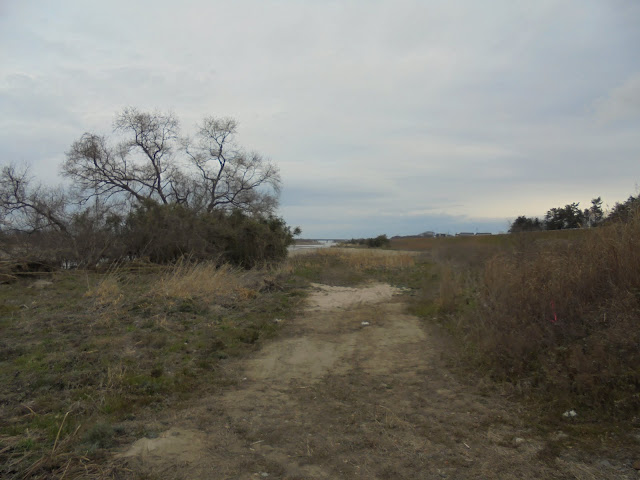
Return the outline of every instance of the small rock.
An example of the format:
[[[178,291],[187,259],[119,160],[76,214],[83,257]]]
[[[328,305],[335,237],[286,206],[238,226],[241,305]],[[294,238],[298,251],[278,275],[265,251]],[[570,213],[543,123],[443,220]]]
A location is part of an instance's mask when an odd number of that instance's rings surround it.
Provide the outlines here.
[[[370,324],[370,322],[366,321],[362,321],[361,324],[363,326],[369,326]]]
[[[523,444],[527,442],[526,441],[524,438],[519,437],[515,437],[513,441],[514,446],[517,447],[518,447]]]
[[[599,466],[606,468],[612,467],[611,463],[607,460],[602,460],[598,462]]]
[[[577,416],[577,412],[574,410],[571,410],[564,412],[562,416],[566,418],[574,418]]]
[[[637,470],[640,470],[640,460],[637,460],[633,462],[632,467]]]
[[[270,475],[266,472],[263,472],[262,471],[261,476],[266,478],[267,477]]]

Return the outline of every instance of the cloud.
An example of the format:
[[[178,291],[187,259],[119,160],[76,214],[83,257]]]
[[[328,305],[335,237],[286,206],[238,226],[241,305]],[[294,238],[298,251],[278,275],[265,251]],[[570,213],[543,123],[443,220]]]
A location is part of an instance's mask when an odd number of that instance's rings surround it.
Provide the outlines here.
[[[595,108],[596,114],[601,121],[605,123],[609,123],[625,121],[635,121],[640,124],[640,70],[623,83],[613,89],[605,96],[599,99],[595,103]]]
[[[50,179],[69,145],[86,130],[110,134],[114,114],[124,106],[175,111],[187,133],[204,115],[234,116],[240,121],[239,143],[271,158],[280,166],[284,183],[281,211],[286,220],[308,231],[349,232],[351,236],[458,228],[468,230],[502,229],[503,219],[523,214],[543,214],[548,208],[601,195],[611,204],[631,194],[640,176],[638,141],[640,69],[636,45],[640,45],[640,7],[637,2],[584,0],[579,7],[563,0],[520,3],[504,0],[447,2],[432,0],[325,2],[290,0],[263,2],[257,0],[168,2],[83,2],[6,2],[0,22],[0,41],[9,47],[0,53],[0,162],[19,157],[33,163],[34,171]]]

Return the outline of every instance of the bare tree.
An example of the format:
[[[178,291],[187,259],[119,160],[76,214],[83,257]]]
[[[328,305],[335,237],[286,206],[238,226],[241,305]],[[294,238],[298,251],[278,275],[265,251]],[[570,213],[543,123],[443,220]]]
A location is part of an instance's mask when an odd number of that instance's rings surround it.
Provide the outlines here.
[[[166,204],[171,203],[175,190],[172,186],[172,180],[176,167],[173,162],[173,146],[178,134],[178,121],[173,115],[142,113],[132,108],[128,108],[118,115],[114,124],[116,132],[123,132],[128,137],[115,147],[110,145],[105,137],[90,133],[86,133],[77,141],[72,144],[62,168],[64,175],[73,179],[85,200],[95,196],[106,198],[124,192],[139,201],[151,198]]]
[[[38,185],[34,186],[27,167],[18,168],[14,165],[9,165],[2,168],[0,175],[0,220],[4,228],[8,230],[29,233],[34,233],[40,231],[53,230],[68,234],[68,216],[66,209],[68,203],[64,192],[59,189],[48,189]]]
[[[199,125],[192,140],[180,137],[179,123],[173,114],[141,112],[133,108],[126,108],[115,117],[114,125],[115,139],[87,132],[70,146],[61,173],[73,181],[73,189],[47,188],[33,182],[26,169],[8,165],[0,171],[0,256],[34,258],[49,265],[94,266],[124,258],[133,258],[153,251],[157,261],[171,261],[182,255],[195,255],[203,258],[224,255],[231,261],[247,266],[257,261],[283,258],[297,230],[292,232],[281,219],[274,216],[280,189],[280,177],[277,167],[258,153],[245,151],[234,142],[238,124],[234,120],[208,117]]]
[[[71,146],[63,166],[63,174],[74,180],[84,202],[95,196],[104,199],[116,195],[125,194],[139,203],[149,199],[165,204],[183,204],[197,211],[239,209],[248,213],[271,214],[276,210],[281,181],[277,167],[258,153],[244,151],[234,142],[238,124],[233,119],[208,117],[198,127],[194,140],[185,137],[179,144],[179,123],[173,114],[145,113],[133,108],[125,108],[116,118],[114,125],[116,132],[124,134],[125,139],[115,147],[110,145],[105,137],[87,132]]]
[[[151,179],[151,185],[146,185],[152,193],[157,195],[162,203],[166,204],[170,203],[170,198],[172,178],[171,172],[176,169],[172,163],[173,151],[173,145],[179,134],[179,123],[176,117],[171,113],[166,114],[141,112],[134,108],[129,107],[124,109],[117,117],[115,123],[115,130],[127,134],[131,134],[131,138],[124,142],[121,146],[122,150],[129,153],[133,150],[143,155],[146,162],[141,170],[142,178]]]
[[[127,149],[123,148],[116,149],[107,144],[107,138],[86,132],[80,139],[73,143],[62,166],[63,175],[74,180],[74,186],[84,196],[84,200],[96,197],[107,199],[114,195],[126,193],[140,201],[151,196],[153,192],[153,178],[144,172],[144,169],[129,160]]]
[[[274,164],[255,152],[247,153],[235,145],[234,138],[237,131],[237,122],[229,118],[217,119],[213,117],[206,117],[200,126],[194,141],[185,140],[185,151],[200,175],[199,192],[202,197],[202,202],[208,212],[218,209],[235,208],[254,213],[270,213],[276,208],[281,182],[278,169]]]

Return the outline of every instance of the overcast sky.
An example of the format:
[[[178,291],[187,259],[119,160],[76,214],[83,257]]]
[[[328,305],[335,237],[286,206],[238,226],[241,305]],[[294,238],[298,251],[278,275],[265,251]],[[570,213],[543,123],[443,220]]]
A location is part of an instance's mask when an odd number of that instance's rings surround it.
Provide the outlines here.
[[[175,111],[187,132],[205,115],[232,116],[240,122],[239,143],[268,157],[279,165],[283,180],[280,214],[308,238],[336,238],[419,233],[423,231],[504,231],[517,215],[543,215],[548,209],[578,200],[583,207],[599,194],[609,206],[637,192],[640,173],[640,2],[636,0],[335,1],[303,0],[204,1],[88,1],[0,0],[0,163],[28,161],[39,178],[54,182],[67,148],[86,131],[110,134],[115,113],[126,106]]]

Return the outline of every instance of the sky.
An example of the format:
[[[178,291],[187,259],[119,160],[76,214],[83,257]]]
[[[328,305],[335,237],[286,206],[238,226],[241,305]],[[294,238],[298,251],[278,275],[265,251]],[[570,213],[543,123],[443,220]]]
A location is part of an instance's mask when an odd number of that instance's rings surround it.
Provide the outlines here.
[[[58,171],[71,144],[87,131],[110,135],[115,114],[125,107],[175,112],[187,133],[205,116],[231,116],[239,122],[238,143],[271,159],[279,166],[283,182],[279,213],[289,225],[301,227],[305,238],[344,238],[441,232],[502,232],[518,215],[541,216],[551,208],[578,201],[583,208],[599,195],[609,207],[639,192],[640,169],[640,3],[636,0],[469,0],[447,1],[425,0],[276,0],[90,1],[0,0],[0,164],[28,162],[34,175],[48,183],[60,182]]]

